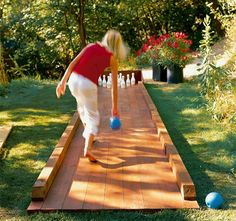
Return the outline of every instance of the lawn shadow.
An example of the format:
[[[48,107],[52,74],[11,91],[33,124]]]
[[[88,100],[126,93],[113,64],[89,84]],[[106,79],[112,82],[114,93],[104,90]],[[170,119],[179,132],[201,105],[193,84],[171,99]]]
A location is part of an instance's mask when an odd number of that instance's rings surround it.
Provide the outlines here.
[[[10,84],[8,93],[4,96],[0,96],[0,112],[5,118],[0,119],[0,124],[13,124],[13,128],[0,154],[0,207],[4,210],[18,214],[24,213],[31,199],[31,188],[57,142],[63,132],[76,108],[76,104],[73,98],[68,91],[66,95],[60,100],[56,99],[55,90],[55,84],[27,82],[14,82]]]
[[[1,182],[0,191],[0,207],[9,210],[20,210],[17,212],[24,212],[30,202],[32,186],[54,148],[58,141],[66,126],[64,123],[51,123],[47,126],[38,125],[34,126],[15,126],[10,136],[0,154],[0,184]]]

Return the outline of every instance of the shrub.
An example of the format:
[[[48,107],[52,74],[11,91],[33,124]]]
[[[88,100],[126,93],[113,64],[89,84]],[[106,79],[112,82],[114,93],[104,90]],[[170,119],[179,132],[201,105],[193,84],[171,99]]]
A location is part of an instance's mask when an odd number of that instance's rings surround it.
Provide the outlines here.
[[[205,97],[207,102],[206,107],[207,105],[207,110],[211,113],[213,118],[220,121],[225,120],[232,122],[236,115],[235,113],[236,107],[232,90],[232,86],[230,77],[230,73],[225,66],[216,66],[216,60],[211,60],[212,52],[211,46],[212,42],[212,36],[214,32],[211,29],[210,25],[211,21],[209,16],[205,16],[204,23],[205,29],[203,32],[203,39],[200,43],[201,52],[203,57],[203,61],[199,69],[200,73],[199,78],[199,83],[200,87],[201,95]]]
[[[169,66],[173,64],[175,64],[181,67],[184,67],[192,58],[190,51],[191,51],[190,48],[192,44],[192,40],[188,40],[188,36],[184,33],[180,32],[174,32],[170,34],[166,34],[159,36],[157,39],[155,36],[151,36],[147,41],[137,53],[137,62],[138,64],[149,65],[154,63],[163,65],[164,66]]]

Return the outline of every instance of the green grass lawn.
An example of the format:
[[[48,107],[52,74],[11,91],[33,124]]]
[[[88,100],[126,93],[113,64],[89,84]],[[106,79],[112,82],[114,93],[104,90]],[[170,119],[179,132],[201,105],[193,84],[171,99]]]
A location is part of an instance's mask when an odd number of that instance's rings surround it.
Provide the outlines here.
[[[1,154],[0,163],[0,220],[36,220],[40,221],[61,220],[99,220],[103,221],[110,220],[157,220],[166,221],[170,220],[197,221],[212,220],[210,221],[236,220],[236,177],[235,173],[236,163],[236,127],[218,123],[212,120],[208,114],[202,107],[203,101],[199,98],[195,84],[189,83],[174,85],[155,85],[147,84],[146,86],[163,119],[170,134],[196,186],[197,198],[201,208],[196,210],[187,209],[179,210],[167,210],[147,212],[128,212],[116,211],[38,214],[26,215],[26,209],[30,202],[31,188],[36,179],[76,108],[75,102],[68,90],[66,95],[60,100],[56,99],[55,92],[55,82],[26,79],[13,81],[7,89],[0,88],[0,125],[13,124],[13,129]],[[214,210],[207,209],[204,203],[205,196],[211,191],[218,191],[223,195],[225,202],[222,209]]]

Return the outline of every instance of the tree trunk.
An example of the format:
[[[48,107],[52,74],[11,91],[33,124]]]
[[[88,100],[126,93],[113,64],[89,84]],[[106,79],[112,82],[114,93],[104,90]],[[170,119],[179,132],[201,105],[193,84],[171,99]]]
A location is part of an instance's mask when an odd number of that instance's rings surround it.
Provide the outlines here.
[[[0,42],[0,84],[4,85],[8,84],[9,81],[8,76],[5,70],[4,60],[3,53],[3,49],[1,41]]]
[[[2,44],[3,38],[3,31],[1,31],[0,34],[0,84],[6,85],[9,81],[8,76],[5,70],[4,57],[3,51],[4,52]],[[3,29],[3,9],[4,5],[1,5],[0,12],[0,19],[1,23],[0,24],[0,28]]]
[[[84,47],[86,46],[86,34],[84,20],[84,15],[85,1],[87,0],[80,0],[79,19],[78,17],[79,23],[79,33],[81,41],[81,46]]]

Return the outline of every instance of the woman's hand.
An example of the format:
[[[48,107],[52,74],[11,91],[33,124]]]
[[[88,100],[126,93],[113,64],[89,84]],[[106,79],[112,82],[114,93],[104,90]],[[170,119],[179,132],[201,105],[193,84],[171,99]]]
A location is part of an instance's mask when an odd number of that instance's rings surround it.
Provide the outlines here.
[[[66,85],[67,84],[60,82],[57,87],[56,90],[56,94],[58,99],[59,98],[63,95],[65,94]]]
[[[112,117],[119,117],[119,115],[118,110],[115,110],[114,107],[111,111]]]
[[[112,55],[110,61],[110,66],[112,74],[112,87],[111,91],[112,103],[112,108],[111,112],[112,116],[116,116],[119,117],[118,108],[118,81],[117,83],[118,75],[118,62]]]

